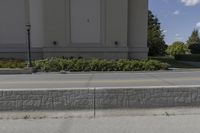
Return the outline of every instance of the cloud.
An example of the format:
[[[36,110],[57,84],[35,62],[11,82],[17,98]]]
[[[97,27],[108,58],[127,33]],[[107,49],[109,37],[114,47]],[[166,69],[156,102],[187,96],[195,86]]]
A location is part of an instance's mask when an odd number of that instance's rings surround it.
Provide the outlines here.
[[[172,13],[175,15],[180,15],[180,11],[177,10]]]
[[[178,32],[177,34],[176,32],[175,37],[175,41],[182,41],[183,39]]]
[[[176,37],[180,37],[180,34],[176,33],[175,35]]]
[[[163,33],[167,33],[167,30],[163,30]]]
[[[196,28],[199,29],[200,29],[200,23],[199,21],[196,25]]]
[[[196,25],[197,30],[198,28],[199,34],[200,32],[200,23],[199,21]]]
[[[187,6],[194,6],[198,4],[200,4],[200,0],[181,0],[181,2],[185,4]]]

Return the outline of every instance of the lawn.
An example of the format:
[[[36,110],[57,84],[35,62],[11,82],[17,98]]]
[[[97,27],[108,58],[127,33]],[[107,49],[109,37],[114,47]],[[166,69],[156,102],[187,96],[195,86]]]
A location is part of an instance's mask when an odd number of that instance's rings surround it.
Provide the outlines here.
[[[22,68],[26,67],[26,62],[22,60],[8,59],[0,59],[0,68]]]
[[[172,57],[150,57],[150,59],[156,60],[167,63],[170,65],[170,68],[177,68],[184,69],[191,68],[189,69],[194,68],[200,68],[198,67],[187,64],[181,62],[176,60]]]

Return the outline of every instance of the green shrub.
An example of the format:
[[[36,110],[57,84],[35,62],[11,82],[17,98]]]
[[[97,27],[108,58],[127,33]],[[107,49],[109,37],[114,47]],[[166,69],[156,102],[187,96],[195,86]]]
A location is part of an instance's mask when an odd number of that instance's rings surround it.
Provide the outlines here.
[[[178,42],[174,42],[172,45],[168,46],[167,50],[166,51],[166,52],[168,55],[173,56],[181,54],[185,54],[189,52],[189,50],[186,45],[182,42],[177,41]]]
[[[193,45],[189,45],[189,47],[187,48],[189,48],[191,53],[194,54],[200,54],[200,44],[191,44]]]
[[[53,72],[57,72],[62,70],[69,71],[142,71],[161,70],[168,69],[169,65],[165,63],[161,63],[161,62],[153,60],[146,60],[142,61],[136,60],[115,60],[117,61],[107,60],[93,59],[89,60],[74,58],[71,59],[67,58],[49,58],[47,59],[35,61],[33,63],[35,70],[40,71]]]
[[[183,55],[176,55],[175,58],[177,60],[185,61],[189,61],[200,62],[200,54],[187,54]]]
[[[88,60],[80,58],[61,58],[51,57],[53,58],[48,58],[43,60],[39,60],[33,61],[33,66],[36,71],[53,72],[57,72],[62,70],[69,71],[118,71],[144,71],[159,70],[168,69],[169,65],[165,63],[162,63],[158,61],[154,60],[145,60],[141,61],[137,60],[127,60],[123,59],[114,61],[115,60],[106,60],[94,59]],[[0,60],[0,68],[22,68],[26,67],[26,63],[25,61],[15,60]]]
[[[188,38],[187,42],[188,48],[189,48],[191,53],[194,54],[200,54],[200,42],[199,31],[196,29],[194,29],[190,37]]]

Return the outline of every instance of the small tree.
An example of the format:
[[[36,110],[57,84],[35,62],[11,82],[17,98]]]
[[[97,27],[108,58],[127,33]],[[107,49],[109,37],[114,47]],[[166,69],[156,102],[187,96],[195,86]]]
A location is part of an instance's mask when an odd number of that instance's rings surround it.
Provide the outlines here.
[[[160,23],[157,17],[156,18],[150,10],[148,13],[148,42],[149,52],[149,56],[160,56],[165,55],[165,51],[167,47],[164,40],[164,35],[162,30],[161,29]]]
[[[190,50],[192,54],[199,54],[200,52],[200,39],[198,30],[195,29],[192,33],[187,42],[188,47]]]
[[[185,44],[184,42],[177,41],[172,44],[173,45],[168,46],[167,50],[166,51],[167,54],[173,56],[183,54],[185,54],[189,52],[189,50]]]

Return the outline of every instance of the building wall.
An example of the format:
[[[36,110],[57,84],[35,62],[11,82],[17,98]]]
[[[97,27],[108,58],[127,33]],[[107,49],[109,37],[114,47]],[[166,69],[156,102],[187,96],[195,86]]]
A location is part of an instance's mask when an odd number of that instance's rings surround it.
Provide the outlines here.
[[[27,43],[26,38],[27,40],[26,25],[28,21],[27,22],[26,4],[27,0],[0,0],[0,58],[9,58],[26,59],[27,57]],[[30,19],[31,17],[32,30],[31,34],[32,34],[32,53],[33,58],[38,59],[43,57],[42,50],[41,48],[44,43],[42,41],[43,37],[42,36],[42,26],[39,26],[43,23],[38,23],[40,20],[38,14],[40,14],[38,10],[40,6],[36,1],[38,2],[41,0],[31,0],[31,5],[32,5],[30,13],[31,15]]]
[[[128,12],[129,10],[128,21],[128,38],[129,56],[131,58],[135,58],[144,59],[148,57],[147,39],[148,21],[148,0],[129,0],[129,5]]]
[[[58,41],[59,45],[62,46],[66,46],[71,44],[75,41],[72,41],[72,34],[71,33],[73,29],[77,30],[85,30],[84,27],[75,29],[74,24],[70,23],[72,22],[71,18],[74,19],[74,15],[70,13],[70,0],[56,0],[58,1],[52,0],[45,0],[45,22],[46,46],[47,46],[51,47],[53,41]],[[115,42],[114,41],[114,40],[118,41],[119,40],[122,44],[126,44],[126,33],[127,11],[126,13],[127,8],[126,1],[128,0],[101,0],[100,3],[100,11],[98,19],[100,19],[101,23],[93,26],[98,28],[100,24],[101,30],[97,32],[101,32],[101,38],[100,43],[101,41],[101,46],[105,44],[105,37],[106,35],[108,45]],[[95,47],[95,43],[94,45],[89,42],[90,43],[82,44],[86,42],[82,41],[80,41],[77,43],[81,43],[82,47],[87,47],[88,44],[92,44],[89,46]],[[79,4],[80,8],[84,8]],[[89,4],[87,8],[91,8]],[[74,47],[77,45],[75,44],[72,46]],[[60,38],[56,37],[60,35]],[[50,40],[49,38],[55,38]],[[82,19],[86,19],[87,15],[86,17]],[[81,20],[79,16],[80,22]],[[123,7],[120,6],[123,5]],[[78,37],[77,40],[79,40]],[[73,21],[76,22],[78,21]]]
[[[15,1],[11,0],[0,0],[0,45],[1,43],[0,47],[24,47],[26,42],[26,37],[25,20],[25,9],[24,0],[19,0]]]
[[[105,32],[106,38],[106,45],[110,47],[127,47],[127,32],[128,10],[128,0],[106,0],[105,7],[106,5],[106,34]],[[115,44],[115,42],[118,42],[118,44]]]
[[[49,56],[58,54],[75,56],[94,57],[105,58],[106,54],[111,55],[106,58],[118,58],[121,56],[116,56],[116,53],[120,55],[120,53],[122,58],[127,58],[127,21],[128,17],[127,12],[128,0],[93,0],[92,5],[97,8],[92,8],[91,4],[80,4],[80,0],[74,0],[73,2],[70,0],[44,0],[44,4],[45,20],[45,43],[44,56]],[[91,0],[86,0],[86,2],[91,3]],[[74,11],[77,10],[77,13]]]
[[[43,1],[41,0],[30,0],[30,6],[31,4],[29,11],[30,9],[30,13],[29,17],[31,26],[31,39],[32,47],[42,48],[44,45],[44,20],[43,16],[44,18],[43,5]]]
[[[70,3],[70,13],[71,37],[71,43],[82,43],[83,45],[86,44],[90,43],[97,44],[101,42],[101,30],[100,32],[101,26],[101,0],[71,0]]]
[[[69,26],[68,28],[69,22],[69,10],[66,9],[66,4],[70,4],[65,0],[43,0],[44,2],[44,24],[45,42],[45,47],[62,47],[66,46],[67,42],[69,39]],[[53,43],[55,40],[57,43],[55,46]]]
[[[0,25],[2,27],[11,27],[6,32],[6,28],[0,28],[0,45],[2,46],[7,43],[13,43],[12,47],[15,46],[22,46],[23,48],[17,51],[24,54],[26,51],[26,34],[25,25],[28,21],[27,20],[28,17],[32,27],[31,32],[31,40],[34,53],[42,57],[59,56],[80,56],[88,58],[94,58],[92,57],[101,58],[115,59],[124,58],[138,58],[142,59],[147,57],[147,0],[30,0],[30,10],[29,15],[25,14],[25,9],[24,0],[18,0],[17,2],[13,2],[13,0],[1,0],[0,3],[0,20],[3,20]],[[9,12],[9,17],[4,15],[3,12]],[[14,10],[7,9],[11,6]],[[14,25],[10,22],[16,22]],[[11,32],[13,28],[15,32]],[[7,50],[0,50],[5,52]],[[8,21],[11,23],[6,23]],[[8,41],[13,40],[13,42]]]

